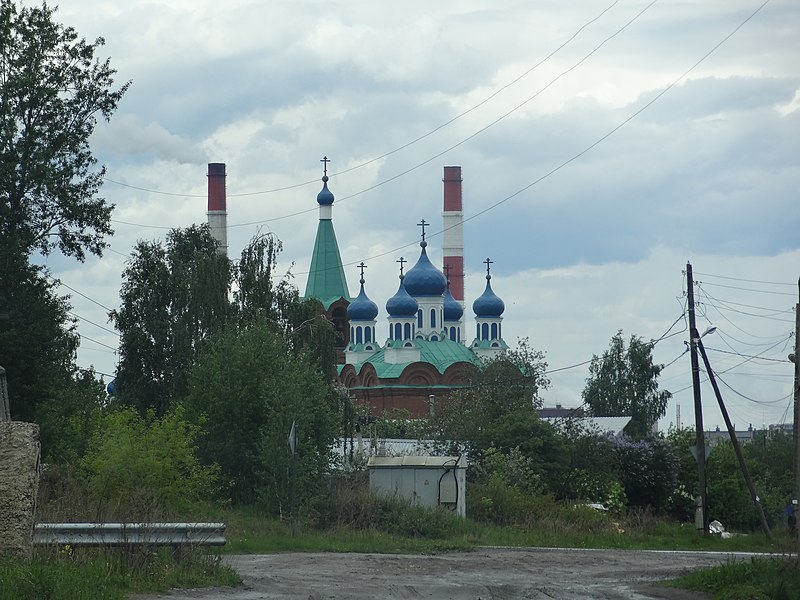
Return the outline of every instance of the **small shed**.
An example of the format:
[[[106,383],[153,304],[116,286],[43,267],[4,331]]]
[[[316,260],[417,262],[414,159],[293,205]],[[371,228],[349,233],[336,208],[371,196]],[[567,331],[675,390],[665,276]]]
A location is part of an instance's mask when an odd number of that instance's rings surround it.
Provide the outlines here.
[[[460,516],[465,517],[465,475],[468,461],[464,457],[446,456],[409,456],[389,457],[373,456],[368,459],[369,486],[372,491],[405,499],[412,503],[428,507],[442,506],[451,510]]]

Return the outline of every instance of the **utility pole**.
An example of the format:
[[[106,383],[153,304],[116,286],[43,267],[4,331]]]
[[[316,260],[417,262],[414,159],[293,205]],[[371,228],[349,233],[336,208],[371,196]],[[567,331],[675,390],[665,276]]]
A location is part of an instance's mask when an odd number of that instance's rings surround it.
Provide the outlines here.
[[[759,497],[756,492],[744,459],[741,448],[717,384],[715,376],[712,369],[701,339],[698,338],[697,344],[705,366],[707,374],[709,378],[731,439],[732,444],[746,483],[761,523],[762,528],[767,538],[771,538],[771,534]]]
[[[703,534],[709,534],[709,528],[707,494],[705,442],[701,398],[697,344],[700,338],[696,326],[692,266],[688,261],[686,268],[687,282],[687,293],[690,336],[690,350],[696,431],[696,450],[695,455],[698,466],[698,489],[700,497],[700,506],[702,513]]]
[[[796,323],[795,326],[795,342],[794,353],[788,357],[794,364],[794,408],[793,427],[794,449],[794,464],[795,486],[792,507],[795,512],[795,519],[798,516],[796,511],[800,508],[800,392],[800,279],[798,279],[798,302],[795,308]],[[800,551],[798,554],[798,561],[800,561]]]

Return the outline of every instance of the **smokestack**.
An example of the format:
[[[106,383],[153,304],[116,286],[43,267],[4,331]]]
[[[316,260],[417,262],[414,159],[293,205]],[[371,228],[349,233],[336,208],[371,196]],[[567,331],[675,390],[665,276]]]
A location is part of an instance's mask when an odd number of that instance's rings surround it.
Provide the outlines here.
[[[208,163],[208,208],[207,217],[212,236],[216,239],[219,252],[227,256],[228,252],[227,235],[226,181],[226,163]]]
[[[449,268],[450,290],[454,298],[464,305],[464,251],[461,166],[444,166],[444,172],[443,233],[443,266]]]

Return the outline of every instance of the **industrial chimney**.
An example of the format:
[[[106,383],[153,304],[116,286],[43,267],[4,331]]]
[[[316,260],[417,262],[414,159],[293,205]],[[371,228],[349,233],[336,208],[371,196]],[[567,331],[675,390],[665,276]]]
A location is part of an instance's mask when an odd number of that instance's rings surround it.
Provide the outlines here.
[[[464,250],[461,166],[444,166],[443,230],[443,265],[447,273],[449,266],[450,291],[454,298],[464,306]]]
[[[227,256],[228,252],[227,235],[226,181],[226,163],[208,163],[208,223],[212,235],[217,242],[219,252]]]

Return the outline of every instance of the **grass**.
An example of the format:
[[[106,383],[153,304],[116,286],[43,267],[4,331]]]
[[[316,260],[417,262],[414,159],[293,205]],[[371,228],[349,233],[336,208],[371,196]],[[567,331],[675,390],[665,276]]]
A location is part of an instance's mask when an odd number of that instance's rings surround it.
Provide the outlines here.
[[[185,550],[178,561],[167,548],[153,552],[140,550],[86,549],[71,550],[67,548],[56,552],[49,550],[37,550],[31,560],[0,560],[0,600],[41,600],[68,598],[87,600],[120,600],[132,593],[161,592],[173,588],[224,586],[238,585],[241,581],[237,573],[221,563],[218,557],[205,554],[198,549]]]
[[[800,571],[795,563],[786,559],[777,558],[769,559],[756,557],[749,561],[731,562],[712,568],[700,570],[669,582],[672,587],[676,587],[711,593],[713,600],[794,600],[800,597]]]

